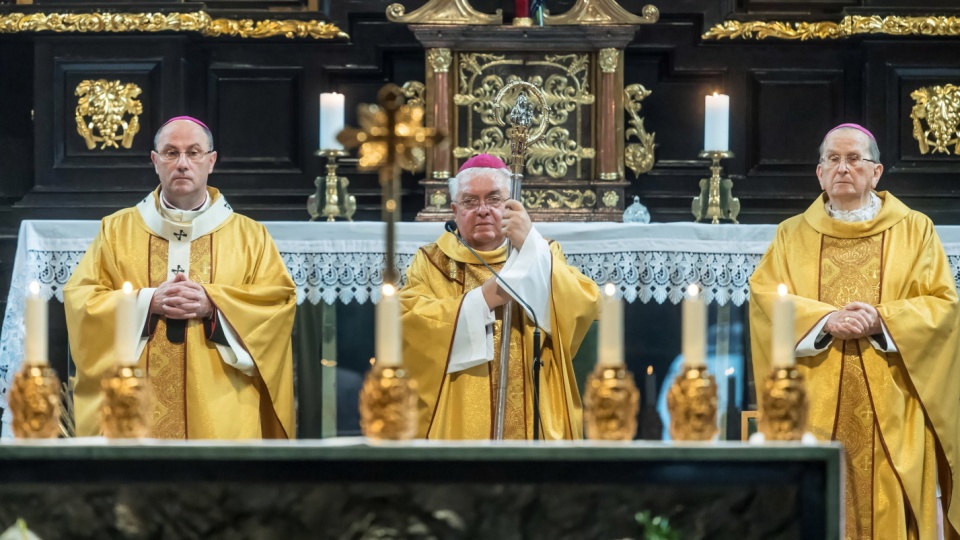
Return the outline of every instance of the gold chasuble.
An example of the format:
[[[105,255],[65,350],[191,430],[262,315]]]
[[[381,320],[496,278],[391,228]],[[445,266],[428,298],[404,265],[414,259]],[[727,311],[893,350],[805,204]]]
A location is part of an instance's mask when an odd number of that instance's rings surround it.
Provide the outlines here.
[[[493,419],[498,383],[502,308],[497,309],[493,332],[495,359],[452,374],[447,373],[460,307],[466,293],[482,285],[492,274],[451,234],[444,234],[434,243],[421,248],[408,268],[407,283],[401,291],[404,364],[417,384],[419,416],[418,436],[433,439],[492,439]],[[598,311],[599,291],[595,283],[568,264],[558,244],[549,242],[552,258],[550,303],[551,333],[542,332],[540,406],[544,439],[582,439],[582,405],[574,374],[572,360]],[[518,302],[511,302],[513,313],[510,346],[511,353],[504,437],[510,439],[531,439],[533,435],[533,323],[522,312]],[[499,273],[506,260],[505,247],[479,254]]]
[[[228,325],[254,364],[244,372],[224,361],[220,349],[233,350],[208,340],[202,319],[187,319],[182,343],[169,341],[166,320],[161,316],[148,340],[143,338],[138,351],[140,368],[145,370],[152,384],[155,404],[152,435],[157,438],[205,439],[293,438],[295,434],[292,376],[291,332],[296,306],[295,286],[265,226],[233,212],[217,189],[207,187],[211,206],[190,223],[177,223],[163,218],[158,210],[158,189],[136,206],[103,218],[100,231],[63,290],[71,351],[78,370],[74,395],[77,436],[99,436],[100,379],[118,362],[114,352],[115,311],[124,281],[130,281],[135,290],[155,288],[182,269],[192,281],[202,285],[219,314],[219,324]],[[147,289],[138,298],[138,313],[146,317],[143,307],[153,295]]]
[[[834,340],[819,355],[797,358],[798,368],[805,377],[810,404],[810,429],[820,440],[839,440],[845,447],[845,539],[937,539],[937,480],[941,488],[946,538],[960,538],[960,482],[955,481],[960,468],[960,365],[958,361],[960,312],[954,277],[932,222],[923,214],[913,211],[888,192],[879,192],[883,207],[873,220],[860,222],[836,221],[826,213],[822,196],[803,213],[780,224],[776,237],[751,278],[750,322],[754,371],[758,381],[770,371],[771,313],[778,283],[784,283],[796,298],[795,338],[798,344],[826,315],[855,300],[875,306],[898,352],[879,351],[868,339]]]

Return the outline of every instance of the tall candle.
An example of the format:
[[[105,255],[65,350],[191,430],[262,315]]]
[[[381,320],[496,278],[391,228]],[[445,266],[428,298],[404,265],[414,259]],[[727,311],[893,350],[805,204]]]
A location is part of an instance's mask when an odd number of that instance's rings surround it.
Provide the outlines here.
[[[704,367],[706,358],[707,311],[700,294],[699,288],[692,284],[687,289],[687,294],[682,304],[682,343],[683,365],[687,367]]]
[[[616,294],[616,285],[609,283],[603,287],[599,327],[598,364],[603,367],[620,367],[624,365],[623,342],[623,306]]]
[[[344,146],[336,140],[337,135],[344,129],[344,95],[336,93],[320,93],[320,135],[319,140],[320,150],[335,149],[342,150]]]
[[[644,402],[645,406],[651,407],[655,406],[657,397],[656,382],[656,377],[652,365],[649,365],[645,377],[645,393]]]
[[[48,363],[48,328],[47,303],[40,294],[40,284],[33,280],[29,285],[25,309],[25,327],[26,337],[24,362],[44,365]]]
[[[778,289],[778,295],[774,301],[773,312],[772,353],[772,366],[777,367],[792,367],[795,363],[794,320],[794,304],[785,284],[779,284]]]
[[[401,366],[401,348],[400,307],[396,287],[389,283],[382,285],[382,297],[376,308],[376,332],[375,355],[377,364],[382,366],[391,367]]]
[[[136,330],[136,308],[137,296],[130,282],[124,282],[116,308],[115,343],[115,352],[118,363],[122,365],[136,365],[138,360],[135,356]]]
[[[729,96],[715,93],[712,95],[707,95],[705,99],[704,150],[711,151],[729,151]]]
[[[515,0],[515,18],[526,18],[530,16],[529,11],[529,0]]]

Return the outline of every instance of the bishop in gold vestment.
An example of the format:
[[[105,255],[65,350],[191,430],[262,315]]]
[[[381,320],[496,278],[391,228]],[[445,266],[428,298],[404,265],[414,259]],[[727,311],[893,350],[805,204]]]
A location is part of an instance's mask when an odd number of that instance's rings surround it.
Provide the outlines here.
[[[217,189],[206,187],[206,176],[213,168],[212,135],[198,120],[182,118],[166,123],[158,134],[159,148],[152,154],[162,185],[133,208],[125,209],[103,219],[99,233],[65,287],[64,296],[71,351],[78,370],[74,395],[77,435],[99,435],[100,379],[120,360],[114,355],[115,314],[123,283],[128,280],[138,292],[136,335],[117,337],[137,344],[138,365],[146,371],[154,390],[153,437],[199,439],[293,438],[295,434],[293,399],[291,333],[296,304],[294,284],[265,226],[234,212]]]
[[[408,269],[407,283],[401,291],[404,364],[419,387],[419,436],[434,439],[492,439],[494,399],[498,392],[502,309],[509,296],[492,275],[460,242],[454,233],[447,232],[434,243],[421,248]],[[451,181],[451,196],[459,235],[514,288],[536,313],[543,333],[540,407],[543,439],[582,439],[582,407],[571,361],[598,311],[599,289],[594,282],[567,264],[558,244],[544,240],[530,223],[529,216],[518,201],[507,200],[509,175],[501,160],[485,154],[467,161],[456,178]],[[517,301],[513,303],[508,384],[503,438],[533,439],[533,322]],[[505,238],[512,240],[513,253],[508,256]]]
[[[849,125],[831,131],[824,140],[818,172],[824,192],[804,213],[780,224],[774,241],[750,280],[751,293],[750,316],[754,373],[759,382],[770,370],[771,312],[778,284],[785,283],[796,304],[797,367],[805,378],[810,404],[810,430],[821,440],[840,440],[845,447],[845,539],[938,539],[938,521],[947,538],[956,538],[960,520],[960,486],[957,481],[960,453],[960,365],[958,361],[960,312],[953,274],[931,221],[888,193],[872,191],[882,171],[873,137],[862,127]]]

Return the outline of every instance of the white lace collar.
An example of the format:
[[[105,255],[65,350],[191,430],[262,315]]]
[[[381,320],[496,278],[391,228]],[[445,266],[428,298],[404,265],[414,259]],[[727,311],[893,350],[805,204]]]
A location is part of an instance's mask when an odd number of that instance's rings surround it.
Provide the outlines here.
[[[869,194],[869,201],[865,206],[852,210],[839,210],[833,209],[829,202],[825,202],[825,210],[830,217],[837,220],[847,222],[858,222],[869,221],[875,218],[878,214],[882,205],[882,201],[872,190]]]

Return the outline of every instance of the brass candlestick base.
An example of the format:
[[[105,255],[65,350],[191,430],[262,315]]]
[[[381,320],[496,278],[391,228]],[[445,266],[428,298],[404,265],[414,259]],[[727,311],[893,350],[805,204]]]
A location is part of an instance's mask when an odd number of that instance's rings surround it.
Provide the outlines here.
[[[55,371],[45,364],[41,364],[25,362],[15,375],[9,396],[9,404],[13,418],[12,428],[16,438],[56,438],[58,434],[61,411],[60,383]]]
[[[670,432],[672,440],[703,441],[712,439],[718,433],[717,420],[717,387],[714,377],[708,373],[706,367],[685,367],[683,372],[676,378],[667,395],[667,402],[670,415]]]
[[[397,367],[385,367],[375,364],[365,378],[360,394],[359,404],[361,429],[364,435],[372,439],[385,440],[405,440],[415,438],[418,424],[417,398],[414,381],[409,379],[404,369]]]
[[[307,207],[312,222],[322,216],[327,218],[327,221],[333,221],[339,217],[351,221],[356,209],[356,198],[348,193],[349,179],[337,175],[337,157],[347,157],[348,153],[342,150],[330,149],[323,149],[315,152],[316,156],[327,157],[326,176],[322,178],[318,176],[315,180],[316,192],[308,198]]]
[[[704,222],[709,221],[715,225],[722,222],[731,223],[737,223],[737,219],[740,209],[739,199],[732,196],[732,180],[728,178],[721,178],[722,169],[721,160],[733,157],[733,152],[707,151],[700,151],[699,157],[706,157],[711,159],[712,163],[710,169],[712,173],[710,179],[700,179],[700,196],[693,198],[692,211],[696,222]]]
[[[632,374],[624,368],[602,367],[598,365],[588,376],[584,401],[585,426],[588,438],[594,440],[632,440],[637,433],[637,416],[639,408],[639,393]]]
[[[808,411],[808,402],[803,377],[795,367],[785,368],[781,367],[772,369],[765,379],[761,400],[761,414],[759,420],[759,431],[763,433],[766,440],[800,440],[807,429]]]
[[[131,366],[118,366],[113,373],[108,374],[101,380],[102,397],[101,410],[101,426],[104,435],[109,438],[140,438],[149,436],[151,431],[152,399],[151,387],[142,370]]]

